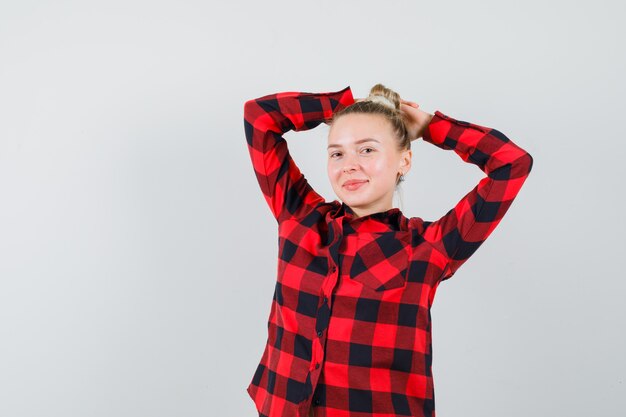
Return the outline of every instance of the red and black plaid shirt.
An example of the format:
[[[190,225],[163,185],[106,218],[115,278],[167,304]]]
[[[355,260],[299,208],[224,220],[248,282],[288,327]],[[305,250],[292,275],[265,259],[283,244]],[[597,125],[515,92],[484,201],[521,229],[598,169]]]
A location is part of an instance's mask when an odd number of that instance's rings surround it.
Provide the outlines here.
[[[533,157],[497,130],[454,119],[436,110],[422,138],[442,149],[455,151],[463,161],[476,165],[487,175],[449,211],[437,221],[426,221],[418,217],[406,218],[398,208],[357,218],[348,206],[336,200],[328,202],[311,187],[291,157],[283,133],[310,129],[331,118],[334,112],[355,102],[349,86],[339,91],[323,93],[282,92],[247,101],[244,107],[244,128],[253,167],[263,194],[278,224],[278,250],[277,279],[268,322],[268,339],[259,364],[247,389],[261,417],[307,417],[311,406],[314,416],[435,416],[431,336],[431,306],[439,283],[451,277],[493,231],[509,208],[531,170]]]

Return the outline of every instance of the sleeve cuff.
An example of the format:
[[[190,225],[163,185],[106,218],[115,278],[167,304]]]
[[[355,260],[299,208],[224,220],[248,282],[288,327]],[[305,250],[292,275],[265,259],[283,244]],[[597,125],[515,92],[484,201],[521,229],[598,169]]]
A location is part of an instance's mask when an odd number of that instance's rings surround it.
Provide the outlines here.
[[[423,140],[433,143],[442,143],[445,139],[445,133],[448,129],[440,129],[442,120],[443,122],[450,123],[450,118],[442,113],[438,110],[436,110],[433,115],[431,119],[422,136]]]
[[[333,93],[330,93],[331,103],[332,108],[334,112],[338,111],[346,107],[347,107],[355,102],[352,91],[350,86],[348,86],[343,89]]]

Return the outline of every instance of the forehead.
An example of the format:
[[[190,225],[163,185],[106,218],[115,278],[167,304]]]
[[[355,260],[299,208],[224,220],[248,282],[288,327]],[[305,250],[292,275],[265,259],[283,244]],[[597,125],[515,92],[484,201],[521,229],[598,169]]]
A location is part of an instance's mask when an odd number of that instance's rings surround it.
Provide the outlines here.
[[[348,114],[340,117],[332,123],[328,137],[328,145],[339,145],[346,146],[352,143],[365,138],[371,138],[376,139],[383,143],[392,143],[394,134],[391,124],[384,116],[376,114],[365,114],[358,113],[354,114]]]

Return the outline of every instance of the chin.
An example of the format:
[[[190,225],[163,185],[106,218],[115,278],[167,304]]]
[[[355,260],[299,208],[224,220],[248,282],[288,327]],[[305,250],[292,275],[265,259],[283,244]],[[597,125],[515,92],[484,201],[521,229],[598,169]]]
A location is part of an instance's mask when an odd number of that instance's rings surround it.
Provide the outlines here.
[[[339,200],[352,207],[353,206],[357,207],[362,206],[367,206],[370,201],[372,200],[370,196],[365,194],[352,193],[348,192],[342,192],[340,193],[335,193],[339,199]]]
[[[367,203],[367,199],[363,198],[356,198],[348,196],[346,197],[341,199],[344,203],[351,207],[356,207],[360,206],[368,204]]]

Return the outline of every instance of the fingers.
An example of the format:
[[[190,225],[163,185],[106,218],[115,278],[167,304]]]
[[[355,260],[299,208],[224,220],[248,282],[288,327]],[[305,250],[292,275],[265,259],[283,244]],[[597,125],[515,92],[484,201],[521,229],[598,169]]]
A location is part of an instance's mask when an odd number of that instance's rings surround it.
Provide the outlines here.
[[[419,108],[419,104],[413,102],[402,100],[401,103],[405,105],[416,109]]]
[[[400,99],[401,103],[406,105],[417,109],[419,106],[420,105],[414,102],[402,99]]]

